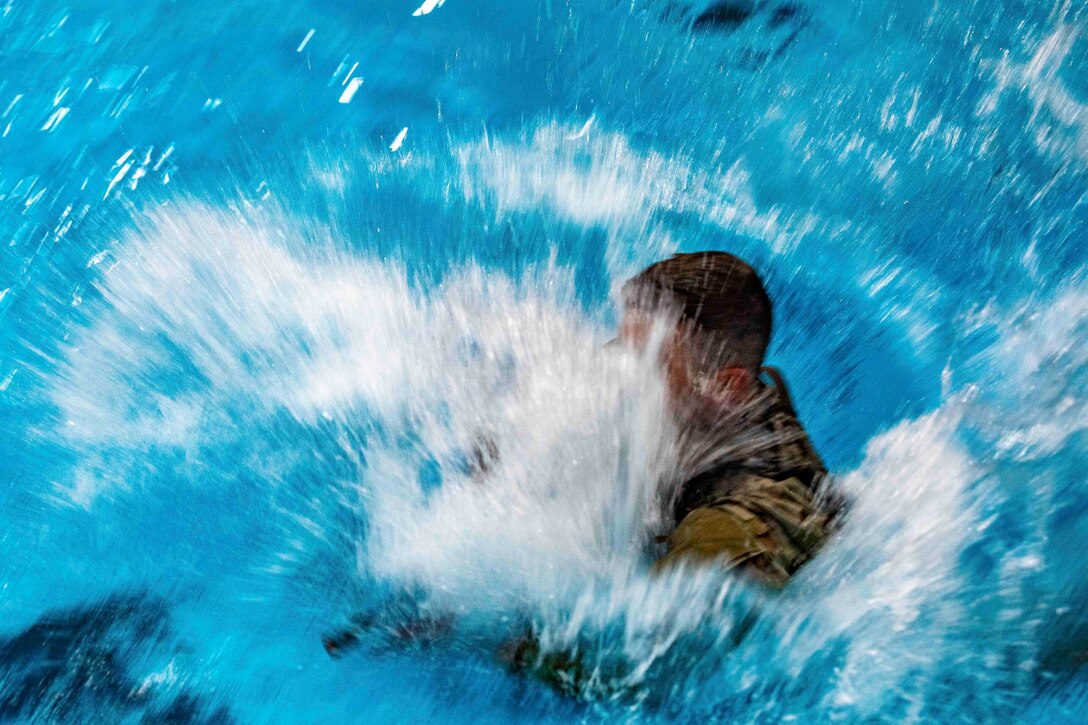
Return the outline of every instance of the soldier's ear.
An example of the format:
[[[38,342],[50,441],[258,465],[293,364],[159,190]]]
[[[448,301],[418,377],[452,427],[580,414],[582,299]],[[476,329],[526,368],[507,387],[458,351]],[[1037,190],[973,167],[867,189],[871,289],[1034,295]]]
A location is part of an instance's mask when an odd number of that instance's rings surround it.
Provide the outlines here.
[[[756,380],[756,373],[746,367],[721,367],[711,377],[708,393],[710,398],[723,405],[735,405],[743,402],[750,396]]]

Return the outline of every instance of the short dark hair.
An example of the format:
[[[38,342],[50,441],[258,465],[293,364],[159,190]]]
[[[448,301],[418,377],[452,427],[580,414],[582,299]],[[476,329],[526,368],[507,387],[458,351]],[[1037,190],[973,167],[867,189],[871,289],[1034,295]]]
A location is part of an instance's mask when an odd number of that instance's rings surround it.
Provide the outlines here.
[[[623,300],[626,307],[674,314],[690,325],[705,350],[704,364],[715,369],[731,364],[756,369],[762,364],[770,338],[772,326],[772,304],[759,276],[749,264],[729,253],[708,251],[673,256],[648,267],[623,285]]]

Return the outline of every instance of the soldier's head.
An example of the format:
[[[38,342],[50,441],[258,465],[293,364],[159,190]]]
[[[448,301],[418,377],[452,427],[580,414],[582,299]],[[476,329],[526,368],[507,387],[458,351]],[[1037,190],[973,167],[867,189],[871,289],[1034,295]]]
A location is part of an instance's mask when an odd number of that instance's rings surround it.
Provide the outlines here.
[[[662,354],[673,393],[702,393],[703,397],[733,399],[749,390],[757,377],[770,339],[773,307],[760,279],[750,265],[733,255],[723,252],[700,252],[689,254],[678,254],[650,266],[625,283],[623,290],[624,315],[620,327],[620,340],[630,344],[643,344],[654,322],[664,320],[673,328],[663,344]]]

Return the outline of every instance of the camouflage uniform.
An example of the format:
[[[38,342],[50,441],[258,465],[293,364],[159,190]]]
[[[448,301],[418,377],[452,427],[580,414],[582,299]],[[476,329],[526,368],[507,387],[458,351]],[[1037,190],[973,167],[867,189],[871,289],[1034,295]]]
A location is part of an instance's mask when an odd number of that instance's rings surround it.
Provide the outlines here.
[[[676,527],[666,539],[668,552],[655,563],[654,571],[662,571],[682,563],[716,562],[729,569],[736,569],[769,586],[780,587],[815,553],[831,535],[843,502],[826,488],[827,470],[798,421],[783,380],[775,369],[762,369],[774,385],[760,383],[756,395],[743,409],[710,427],[696,425],[687,437],[693,450],[685,467],[695,472],[680,487],[673,510]],[[729,440],[725,447],[715,447],[714,441]]]

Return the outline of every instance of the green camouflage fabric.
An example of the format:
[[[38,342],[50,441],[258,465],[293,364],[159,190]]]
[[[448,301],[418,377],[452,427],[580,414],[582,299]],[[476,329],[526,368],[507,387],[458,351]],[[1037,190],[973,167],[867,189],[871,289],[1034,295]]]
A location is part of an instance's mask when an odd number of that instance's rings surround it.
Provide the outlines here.
[[[675,530],[667,537],[667,552],[653,566],[657,573],[679,565],[715,563],[729,569],[736,569],[765,584],[779,588],[819,550],[833,532],[844,503],[830,488],[826,468],[811,444],[794,411],[785,383],[776,369],[763,368],[773,385],[761,383],[751,403],[711,424],[695,422],[686,433],[686,469],[696,471],[680,487],[674,507]]]

